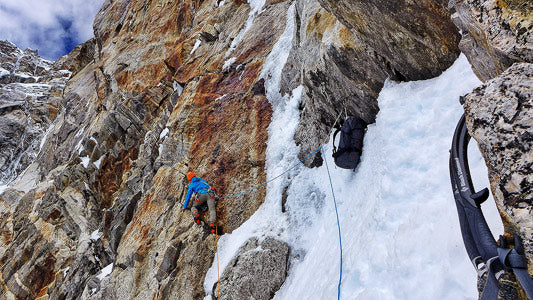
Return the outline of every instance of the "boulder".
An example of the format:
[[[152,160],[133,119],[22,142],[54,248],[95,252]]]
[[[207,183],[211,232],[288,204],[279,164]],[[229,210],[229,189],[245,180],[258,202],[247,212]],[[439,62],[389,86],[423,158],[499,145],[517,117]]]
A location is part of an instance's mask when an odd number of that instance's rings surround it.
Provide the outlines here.
[[[243,245],[224,271],[220,279],[220,283],[214,283],[212,297],[214,299],[250,299],[265,300],[272,299],[274,295],[279,289],[285,280],[288,269],[288,260],[290,249],[287,243],[275,239],[271,237],[267,237],[261,242],[255,238],[250,239]]]

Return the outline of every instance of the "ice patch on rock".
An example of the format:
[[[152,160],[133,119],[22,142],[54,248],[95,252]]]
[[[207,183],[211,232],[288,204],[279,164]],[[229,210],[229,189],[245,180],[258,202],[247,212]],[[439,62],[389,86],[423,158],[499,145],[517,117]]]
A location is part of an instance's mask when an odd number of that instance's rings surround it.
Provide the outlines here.
[[[257,14],[259,14],[264,5],[266,0],[248,0],[248,2],[251,8],[247,21],[245,23],[244,27],[239,33],[233,40],[228,50],[225,55],[225,57],[229,57],[229,56],[233,51],[244,36],[245,34],[251,27]]]
[[[90,238],[90,239],[94,241],[98,240],[101,236],[101,233],[97,230],[96,230],[92,232]]]
[[[181,95],[183,91],[183,88],[178,82],[174,81],[173,84],[173,89],[176,93],[177,91],[178,96],[182,96]]]
[[[97,169],[100,169],[101,165],[102,162],[105,156],[106,155],[102,155],[99,159],[94,162],[93,163]]]

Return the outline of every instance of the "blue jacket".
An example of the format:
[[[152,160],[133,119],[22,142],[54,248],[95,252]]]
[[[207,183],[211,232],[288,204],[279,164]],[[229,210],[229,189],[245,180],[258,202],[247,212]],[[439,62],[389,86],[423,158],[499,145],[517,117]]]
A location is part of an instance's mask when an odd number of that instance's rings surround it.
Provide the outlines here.
[[[190,185],[189,183],[188,189],[183,208],[186,209],[188,206],[190,198],[191,197],[193,193],[201,194],[210,191],[210,187],[208,183],[204,180],[198,177],[192,177]]]

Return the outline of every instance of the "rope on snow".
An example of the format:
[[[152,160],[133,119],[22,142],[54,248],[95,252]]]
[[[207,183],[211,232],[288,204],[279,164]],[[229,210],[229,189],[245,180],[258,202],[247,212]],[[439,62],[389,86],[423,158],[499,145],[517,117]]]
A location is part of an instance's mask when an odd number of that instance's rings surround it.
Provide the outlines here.
[[[337,207],[332,181],[327,161],[325,158],[325,153],[323,148],[322,147],[322,152],[326,166],[328,174],[331,190],[334,202],[336,215],[338,231],[339,238],[340,252],[340,270],[338,286],[338,299],[340,299],[341,284],[342,276],[342,246],[341,231],[338,212]]]

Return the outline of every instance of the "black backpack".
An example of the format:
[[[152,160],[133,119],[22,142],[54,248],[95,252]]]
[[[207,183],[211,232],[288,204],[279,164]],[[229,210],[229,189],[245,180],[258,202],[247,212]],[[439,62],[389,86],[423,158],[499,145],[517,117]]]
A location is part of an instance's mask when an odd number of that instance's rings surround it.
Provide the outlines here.
[[[367,124],[365,121],[358,117],[349,117],[340,128],[337,128],[333,137],[333,157],[336,165],[341,168],[348,169],[355,169],[359,162],[362,152],[363,140]],[[338,150],[335,146],[335,139],[340,130],[341,133]]]

